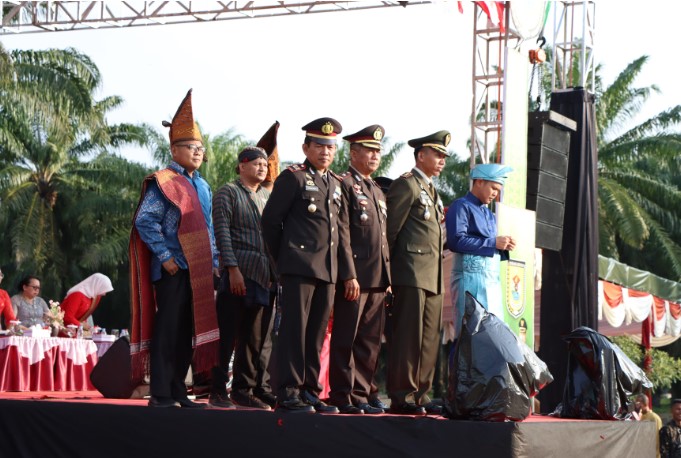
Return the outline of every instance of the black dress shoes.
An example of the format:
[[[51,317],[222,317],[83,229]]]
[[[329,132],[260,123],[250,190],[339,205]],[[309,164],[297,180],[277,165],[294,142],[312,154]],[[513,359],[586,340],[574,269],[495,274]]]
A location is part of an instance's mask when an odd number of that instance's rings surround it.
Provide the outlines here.
[[[315,411],[314,407],[306,403],[302,402],[300,398],[294,396],[284,400],[278,400],[276,406],[276,411],[279,413],[285,412],[286,413],[314,413]]]
[[[207,404],[194,402],[187,398],[181,398],[176,400],[176,401],[182,408],[201,409],[205,409],[207,406]]]
[[[273,408],[275,407],[277,399],[275,395],[270,392],[261,392],[263,393],[255,394],[255,398],[256,397],[266,404]]]
[[[351,404],[346,404],[348,405],[338,407],[339,413],[341,414],[360,415],[364,414],[363,408],[357,407]]]
[[[433,402],[431,402],[421,407],[423,407],[428,415],[442,415],[443,410],[442,406]]]
[[[389,407],[378,398],[370,398],[368,402],[369,405],[375,408],[382,409],[383,411],[387,411]]]
[[[180,407],[180,404],[171,398],[159,397],[152,396],[147,403],[149,407],[172,408]]]
[[[238,390],[233,390],[231,393],[231,399],[237,406],[247,407],[264,410],[271,410],[270,406],[251,394],[247,392]]]
[[[229,397],[228,393],[211,393],[209,397],[209,405],[212,407],[231,410],[235,410],[236,408],[234,404]]]
[[[385,413],[384,409],[376,407],[373,406],[368,403],[360,403],[356,405],[360,409],[366,414],[372,415],[381,414]],[[341,413],[343,413],[342,411],[341,409]]]
[[[402,403],[404,404],[391,405],[389,412],[390,414],[403,415],[424,416],[426,415],[426,411],[424,407],[417,405],[413,403]]]
[[[304,390],[300,392],[301,394],[302,401],[313,407],[317,413],[322,413],[335,414],[339,413],[339,409],[336,406],[328,405],[319,399],[316,395]]]

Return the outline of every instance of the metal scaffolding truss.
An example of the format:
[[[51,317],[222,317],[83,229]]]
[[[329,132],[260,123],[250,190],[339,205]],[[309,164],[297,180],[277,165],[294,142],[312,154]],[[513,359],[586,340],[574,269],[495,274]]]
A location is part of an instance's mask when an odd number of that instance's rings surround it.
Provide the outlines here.
[[[554,10],[554,30],[553,37],[555,57],[552,61],[552,91],[578,87],[582,87],[595,94],[594,48],[595,36],[595,1],[579,1],[577,2],[556,2]]]
[[[207,1],[39,1],[0,1],[1,26],[0,35],[12,33],[29,33],[107,28],[218,21],[249,18],[360,10],[391,7],[402,7],[433,3],[429,1],[362,1],[334,2],[328,1],[310,2],[262,1]]]
[[[501,154],[502,113],[506,54],[509,48],[516,46],[520,38],[518,34],[512,30],[509,11],[509,3],[505,4],[504,29],[492,23],[480,6],[476,3],[474,16],[473,41],[473,72],[472,81],[473,91],[471,117],[470,163],[472,168],[476,162],[476,157],[480,157],[480,162],[485,163],[489,162],[492,153]]]

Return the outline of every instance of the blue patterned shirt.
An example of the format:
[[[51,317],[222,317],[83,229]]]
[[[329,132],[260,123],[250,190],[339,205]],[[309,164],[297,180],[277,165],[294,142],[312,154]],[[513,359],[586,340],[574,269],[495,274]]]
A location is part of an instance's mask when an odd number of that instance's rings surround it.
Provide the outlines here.
[[[180,216],[180,210],[168,201],[160,190],[156,182],[152,179],[147,187],[135,221],[135,225],[142,240],[149,248],[152,253],[151,262],[151,280],[155,281],[161,278],[162,263],[173,257],[179,268],[187,270],[188,265],[181,248],[178,236],[178,231]],[[218,253],[215,244],[211,214],[212,210],[212,193],[208,184],[196,170],[191,177],[182,166],[173,161],[169,164],[169,168],[183,175],[192,185],[197,192],[201,207],[206,223],[213,256],[213,266],[218,268]]]
[[[451,251],[460,253],[491,257],[497,252],[496,245],[497,227],[495,218],[490,209],[469,191],[464,197],[455,200],[450,206],[446,215],[447,245]]]

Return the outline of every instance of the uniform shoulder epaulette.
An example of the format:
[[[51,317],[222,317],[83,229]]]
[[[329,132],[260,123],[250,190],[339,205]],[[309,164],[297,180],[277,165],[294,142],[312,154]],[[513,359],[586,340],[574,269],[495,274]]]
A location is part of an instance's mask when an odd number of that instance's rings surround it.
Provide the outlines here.
[[[347,171],[345,172],[340,175],[341,179],[343,179],[349,176],[351,176],[351,172],[349,171]]]
[[[410,172],[407,172],[401,175],[402,178],[408,178],[414,175],[413,174],[410,170]]]
[[[305,170],[307,169],[307,166],[303,163],[299,163],[301,164],[294,164],[287,167],[287,170],[294,172]]]
[[[337,174],[330,170],[328,170],[329,175],[335,178],[336,180],[341,181],[342,181],[342,178]]]

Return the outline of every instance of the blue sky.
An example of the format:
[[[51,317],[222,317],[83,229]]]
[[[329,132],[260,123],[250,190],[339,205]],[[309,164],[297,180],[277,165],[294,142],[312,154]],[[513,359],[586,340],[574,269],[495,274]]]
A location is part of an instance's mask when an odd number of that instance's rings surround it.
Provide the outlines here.
[[[464,15],[458,12],[455,1],[431,5],[193,24],[3,36],[0,40],[7,48],[32,49],[73,47],[89,55],[101,69],[104,80],[101,96],[120,95],[127,102],[110,117],[113,122],[146,122],[163,131],[160,122],[171,117],[189,87],[194,89],[194,111],[205,132],[215,135],[231,128],[255,141],[276,120],[280,121],[279,149],[284,160],[301,160],[302,125],[317,117],[330,116],[339,120],[348,134],[373,123],[382,124],[393,141],[404,141],[443,129],[452,131],[451,149],[463,156],[468,154],[465,144],[470,132],[473,6],[464,1]],[[602,74],[607,84],[630,62],[645,53],[651,57],[638,84],[657,84],[664,94],[652,98],[639,115],[640,120],[681,102],[681,88],[674,74],[676,16],[673,3],[647,2],[648,8],[626,8],[619,4],[599,2],[596,8],[596,61],[604,66]],[[410,149],[404,148],[390,172],[393,177],[411,168],[414,162]],[[123,150],[124,156],[147,164],[151,159],[145,150]],[[652,8],[657,4],[665,9]]]

